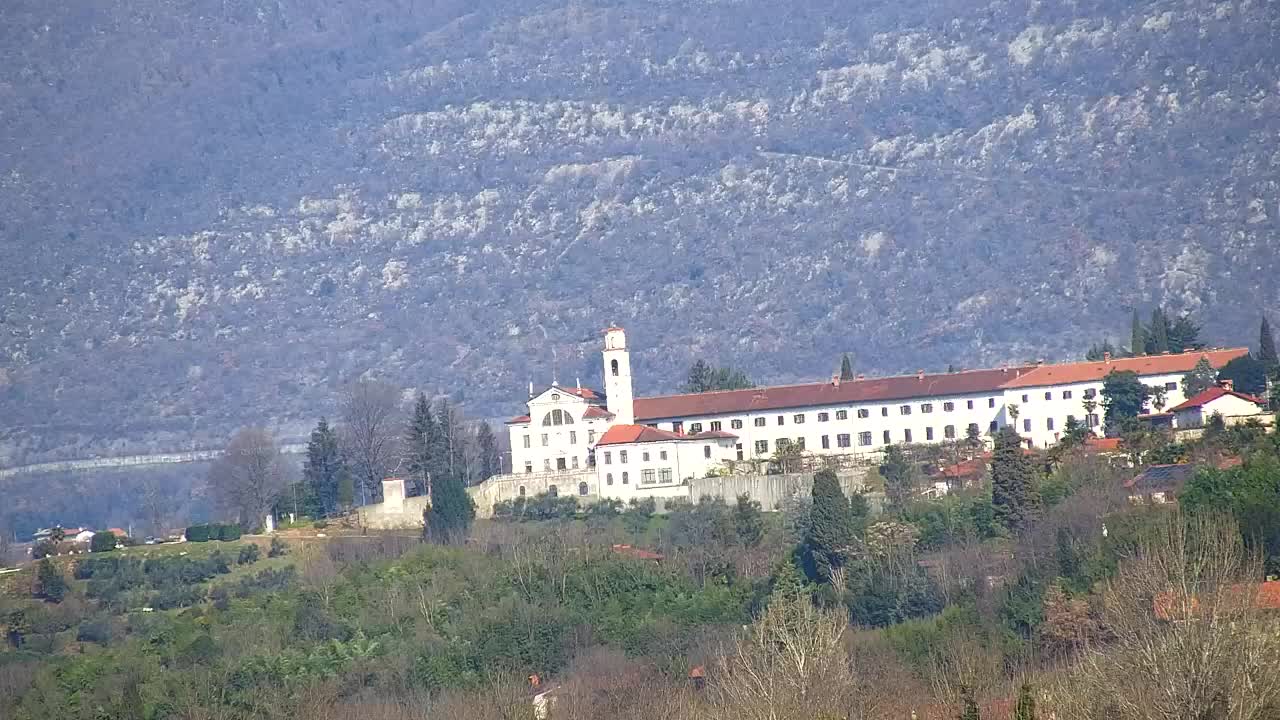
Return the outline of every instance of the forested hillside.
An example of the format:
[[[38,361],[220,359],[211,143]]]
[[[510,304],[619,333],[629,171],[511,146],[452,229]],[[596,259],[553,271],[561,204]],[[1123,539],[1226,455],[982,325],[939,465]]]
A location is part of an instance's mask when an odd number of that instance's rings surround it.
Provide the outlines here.
[[[247,421],[301,428],[325,411],[334,387],[364,373],[452,395],[474,414],[513,412],[529,377],[596,378],[598,329],[613,321],[632,332],[639,392],[673,389],[694,356],[723,360],[765,382],[826,375],[845,349],[862,373],[1074,355],[1105,333],[1124,338],[1129,309],[1160,304],[1195,315],[1211,343],[1250,341],[1261,309],[1277,317],[1280,19],[1271,4],[1256,2],[958,2],[911,0],[844,2],[530,0],[510,1],[153,0],[64,4],[10,0],[0,13],[0,465],[106,451],[220,442]]]

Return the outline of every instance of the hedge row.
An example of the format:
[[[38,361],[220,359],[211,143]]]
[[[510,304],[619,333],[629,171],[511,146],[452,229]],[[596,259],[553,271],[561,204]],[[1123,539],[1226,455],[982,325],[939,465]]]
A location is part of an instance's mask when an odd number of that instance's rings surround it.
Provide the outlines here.
[[[213,540],[222,541],[234,541],[239,539],[243,533],[239,524],[221,524],[213,523],[205,525],[196,525],[188,527],[185,532],[186,540],[190,542],[204,542]]]

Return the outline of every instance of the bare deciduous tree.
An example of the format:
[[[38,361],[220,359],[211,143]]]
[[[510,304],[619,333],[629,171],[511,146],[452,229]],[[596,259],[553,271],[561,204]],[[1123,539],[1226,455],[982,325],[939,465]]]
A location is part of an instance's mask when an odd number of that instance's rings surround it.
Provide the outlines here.
[[[287,482],[288,468],[271,434],[263,428],[243,428],[235,434],[223,453],[210,468],[207,481],[212,498],[220,509],[243,524],[254,528],[262,520]]]
[[[382,481],[394,469],[398,455],[398,432],[401,426],[400,415],[400,392],[392,386],[381,382],[362,379],[352,384],[344,391],[341,403],[343,424],[340,435],[344,454],[358,486],[361,504],[365,504],[378,497]]]
[[[1234,522],[1222,517],[1187,518],[1172,512],[1162,523],[1155,537],[1144,540],[1104,591],[1102,612],[1105,629],[1114,639],[1110,645],[1093,650],[1083,659],[1070,683],[1053,693],[1059,716],[1087,720],[1122,717],[1143,720],[1162,718],[1194,718],[1198,720],[1262,720],[1280,713],[1280,637],[1277,619],[1257,606],[1258,582],[1262,576],[1260,561],[1245,551]]]

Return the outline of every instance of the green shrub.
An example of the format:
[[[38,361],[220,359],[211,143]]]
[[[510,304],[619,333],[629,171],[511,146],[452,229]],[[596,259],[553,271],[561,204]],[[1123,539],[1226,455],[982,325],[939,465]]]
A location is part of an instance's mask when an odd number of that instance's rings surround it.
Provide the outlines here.
[[[268,554],[268,557],[274,558],[277,557],[281,557],[287,554],[288,550],[288,545],[278,537],[272,537]]]
[[[87,642],[105,646],[111,643],[115,635],[111,619],[104,615],[84,620],[79,625],[76,638],[78,642]]]
[[[94,534],[90,541],[90,551],[94,553],[111,551],[116,549],[119,540],[115,534],[109,531],[102,531]]]
[[[242,527],[238,524],[222,524],[216,526],[216,539],[222,541],[227,542],[239,540],[242,534]],[[213,533],[211,530],[211,539],[213,539]]]
[[[236,563],[242,565],[256,563],[260,558],[260,548],[255,544],[249,544],[240,547]]]
[[[328,527],[328,522],[324,520],[318,520],[313,523],[314,528],[320,530],[324,529]]]
[[[206,525],[197,525],[186,528],[185,537],[188,542],[206,542],[210,540],[210,526]]]

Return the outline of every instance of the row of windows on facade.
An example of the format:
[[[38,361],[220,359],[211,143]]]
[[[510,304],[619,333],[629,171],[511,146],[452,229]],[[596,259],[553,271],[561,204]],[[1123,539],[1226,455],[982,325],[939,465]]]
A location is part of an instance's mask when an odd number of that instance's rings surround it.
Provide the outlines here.
[[[630,453],[626,450],[620,450],[618,453],[618,460],[619,464],[627,464]],[[613,455],[612,451],[603,451],[603,464],[608,465],[613,464]],[[703,445],[703,457],[709,460],[712,456],[712,450],[710,445]],[[651,452],[647,451],[641,451],[641,462],[651,462]],[[658,453],[658,459],[665,462],[668,458],[668,451],[661,449]]]
[[[805,413],[796,413],[791,418],[792,424],[805,424],[807,417]],[[921,414],[927,414],[934,412],[934,403],[923,403],[919,407]],[[870,408],[860,408],[855,411],[858,419],[866,419],[870,417]],[[831,412],[817,412],[816,417],[817,422],[827,422],[831,420]],[[689,425],[689,432],[694,434],[703,432],[703,423],[696,422]],[[912,415],[914,406],[902,404],[898,409],[900,415]],[[708,429],[712,432],[723,430],[722,421],[710,421]],[[837,421],[848,420],[849,410],[838,410],[834,414]],[[756,417],[753,421],[754,427],[767,427],[767,417]],[[743,429],[744,421],[739,419],[730,420],[730,429]],[[943,412],[951,412],[955,410],[955,402],[947,401],[942,404]],[[776,425],[786,425],[787,416],[779,413],[776,417]],[[890,415],[890,406],[880,407],[881,416],[886,417]],[[988,398],[987,403],[989,408],[996,408],[996,398]],[[967,409],[973,410],[976,402],[969,399],[966,403]],[[677,423],[678,431],[681,424]]]
[[[671,468],[660,468],[658,469],[644,469],[640,471],[640,485],[669,484],[673,483],[673,474]],[[622,471],[620,474],[620,480],[621,484],[625,485],[629,484],[629,471]],[[614,473],[606,473],[605,479],[606,485],[612,486],[614,483]]]
[[[579,469],[579,459],[576,455],[567,459],[563,457],[555,458],[555,470]],[[543,471],[548,472],[552,471],[552,461],[548,458],[543,458]],[[533,465],[531,461],[526,461],[524,467],[525,474],[529,474],[533,472]],[[588,461],[588,465],[592,464],[589,456]]]
[[[578,494],[581,496],[587,496],[590,491],[588,484],[585,481],[578,484]],[[552,497],[558,497],[558,486],[553,484],[548,486],[547,494]],[[526,487],[522,485],[518,489],[518,493],[519,497],[526,497]]]
[[[587,430],[587,445],[595,443],[596,434],[596,430]],[[569,431],[569,444],[573,445],[577,445],[577,431]],[[542,432],[540,440],[543,447],[549,446],[550,435]],[[523,437],[523,447],[528,450],[531,446],[531,435],[525,434]]]

